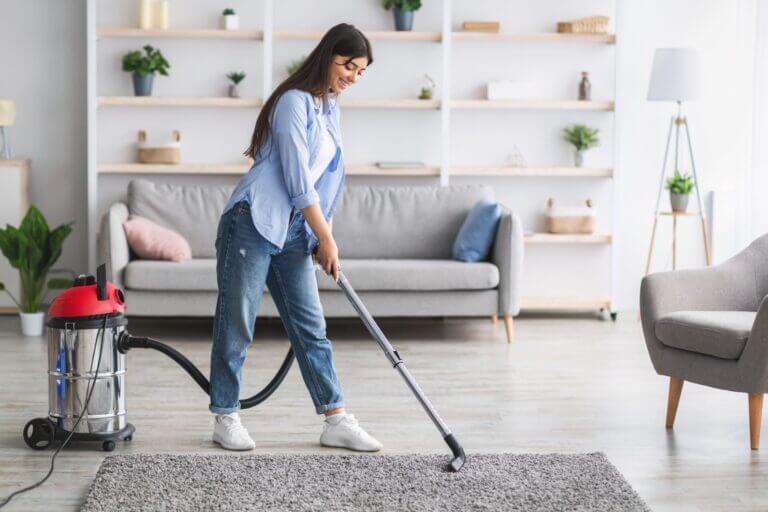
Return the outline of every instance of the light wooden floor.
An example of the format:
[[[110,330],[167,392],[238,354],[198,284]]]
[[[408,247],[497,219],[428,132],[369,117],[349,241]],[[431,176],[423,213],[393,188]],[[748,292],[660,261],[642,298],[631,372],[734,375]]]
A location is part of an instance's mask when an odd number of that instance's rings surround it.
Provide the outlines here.
[[[489,319],[409,320],[383,320],[380,324],[428,396],[468,452],[604,452],[655,511],[723,511],[768,510],[768,435],[761,454],[749,451],[747,396],[688,384],[684,389],[674,433],[664,430],[667,379],[656,376],[648,360],[636,314],[625,313],[616,324],[587,317],[560,318],[532,317],[517,319],[515,343],[507,345],[501,321],[495,329]],[[348,408],[385,446],[384,453],[429,452],[448,453],[437,431],[364,328],[354,320],[330,320],[328,329]],[[133,350],[128,357],[127,395],[130,420],[138,429],[132,445],[121,446],[113,453],[183,452],[220,453],[209,440],[211,422],[206,397],[173,362],[152,351]],[[21,337],[16,317],[0,317],[0,496],[39,478],[48,467],[49,452],[35,452],[25,447],[21,437],[22,426],[31,418],[47,414],[44,340]],[[315,414],[295,364],[283,385],[263,407],[244,412],[244,420],[257,444],[257,453],[338,452],[317,446],[322,417]],[[43,487],[15,500],[9,510],[77,510],[104,454],[87,446],[64,450],[57,460],[57,471]],[[169,340],[208,373],[210,320],[131,320],[130,332]],[[247,394],[264,385],[277,368],[287,347],[279,321],[260,321],[244,377]]]

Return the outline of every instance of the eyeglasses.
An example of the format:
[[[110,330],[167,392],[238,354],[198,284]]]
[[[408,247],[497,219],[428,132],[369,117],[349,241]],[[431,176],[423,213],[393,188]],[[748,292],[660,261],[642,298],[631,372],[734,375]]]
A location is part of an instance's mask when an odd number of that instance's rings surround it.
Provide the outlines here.
[[[344,67],[347,71],[356,71],[357,76],[360,78],[364,77],[365,75],[366,68],[361,68],[351,61],[343,62],[338,62],[334,61],[334,64]]]

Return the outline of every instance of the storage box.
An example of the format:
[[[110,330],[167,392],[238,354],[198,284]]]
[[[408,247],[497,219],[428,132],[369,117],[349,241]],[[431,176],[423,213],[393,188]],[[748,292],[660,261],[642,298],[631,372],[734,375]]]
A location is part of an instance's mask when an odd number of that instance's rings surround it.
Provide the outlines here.
[[[610,18],[605,16],[594,16],[566,22],[557,22],[557,33],[593,33],[604,34],[608,32]]]
[[[594,233],[596,225],[596,210],[591,200],[587,199],[584,206],[562,207],[554,206],[554,199],[548,198],[546,205],[546,216],[547,232],[555,234],[590,234]]]
[[[148,142],[145,130],[140,130],[138,136],[138,162],[148,164],[178,164],[181,162],[180,153],[181,148],[180,137],[180,132],[175,129],[172,133],[172,137],[171,141],[160,143],[156,143]]]

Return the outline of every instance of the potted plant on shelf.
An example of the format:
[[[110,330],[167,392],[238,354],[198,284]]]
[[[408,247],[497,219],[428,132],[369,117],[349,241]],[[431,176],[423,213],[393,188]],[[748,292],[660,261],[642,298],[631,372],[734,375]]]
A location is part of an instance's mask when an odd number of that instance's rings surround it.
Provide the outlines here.
[[[421,0],[383,0],[383,7],[387,10],[394,10],[395,29],[398,31],[408,31],[412,30],[413,20],[413,12],[421,8]]]
[[[143,48],[146,54],[142,55],[140,51],[133,51],[123,56],[122,67],[123,71],[132,72],[134,90],[135,96],[150,96],[152,92],[152,86],[155,73],[159,73],[164,76],[168,76],[168,69],[170,65],[161,52],[150,45],[145,45]]]
[[[689,196],[693,188],[694,184],[692,177],[688,174],[681,174],[677,169],[673,176],[668,179],[666,183],[666,187],[670,192],[670,201],[672,212],[685,212],[687,208]]]
[[[230,98],[239,98],[240,96],[238,88],[239,83],[246,77],[246,73],[242,71],[238,72],[234,71],[226,75],[232,83],[229,86],[228,93]]]
[[[71,226],[74,222],[65,223],[51,231],[43,215],[35,206],[30,206],[18,229],[7,224],[6,229],[0,229],[0,249],[13,267],[19,269],[21,288],[20,300],[16,299],[1,281],[0,291],[5,291],[19,308],[21,321],[22,331],[25,336],[38,336],[42,335],[44,312],[40,311],[42,303],[48,290],[68,288],[72,283],[70,279],[58,278],[47,279],[52,266],[61,255],[63,243],[72,230]]]
[[[581,167],[583,163],[584,151],[593,147],[599,145],[598,129],[590,128],[584,125],[577,124],[564,129],[564,137],[566,141],[573,145],[575,149],[574,158],[574,163],[576,167]]]
[[[239,27],[239,17],[236,13],[234,9],[230,8],[225,8],[222,13],[222,28],[226,30],[237,30]]]
[[[427,74],[425,74],[425,85],[422,86],[418,99],[425,100],[429,100],[433,98],[434,92],[436,85],[435,81]]]

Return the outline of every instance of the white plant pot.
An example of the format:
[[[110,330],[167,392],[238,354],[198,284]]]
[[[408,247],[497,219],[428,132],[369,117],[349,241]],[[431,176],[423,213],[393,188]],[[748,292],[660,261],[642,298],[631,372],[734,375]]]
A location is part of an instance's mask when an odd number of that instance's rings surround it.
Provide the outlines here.
[[[20,313],[22,333],[25,336],[42,336],[43,330],[44,312],[37,312],[35,313]]]
[[[222,15],[222,25],[225,30],[239,30],[239,15],[235,14],[236,15]]]

